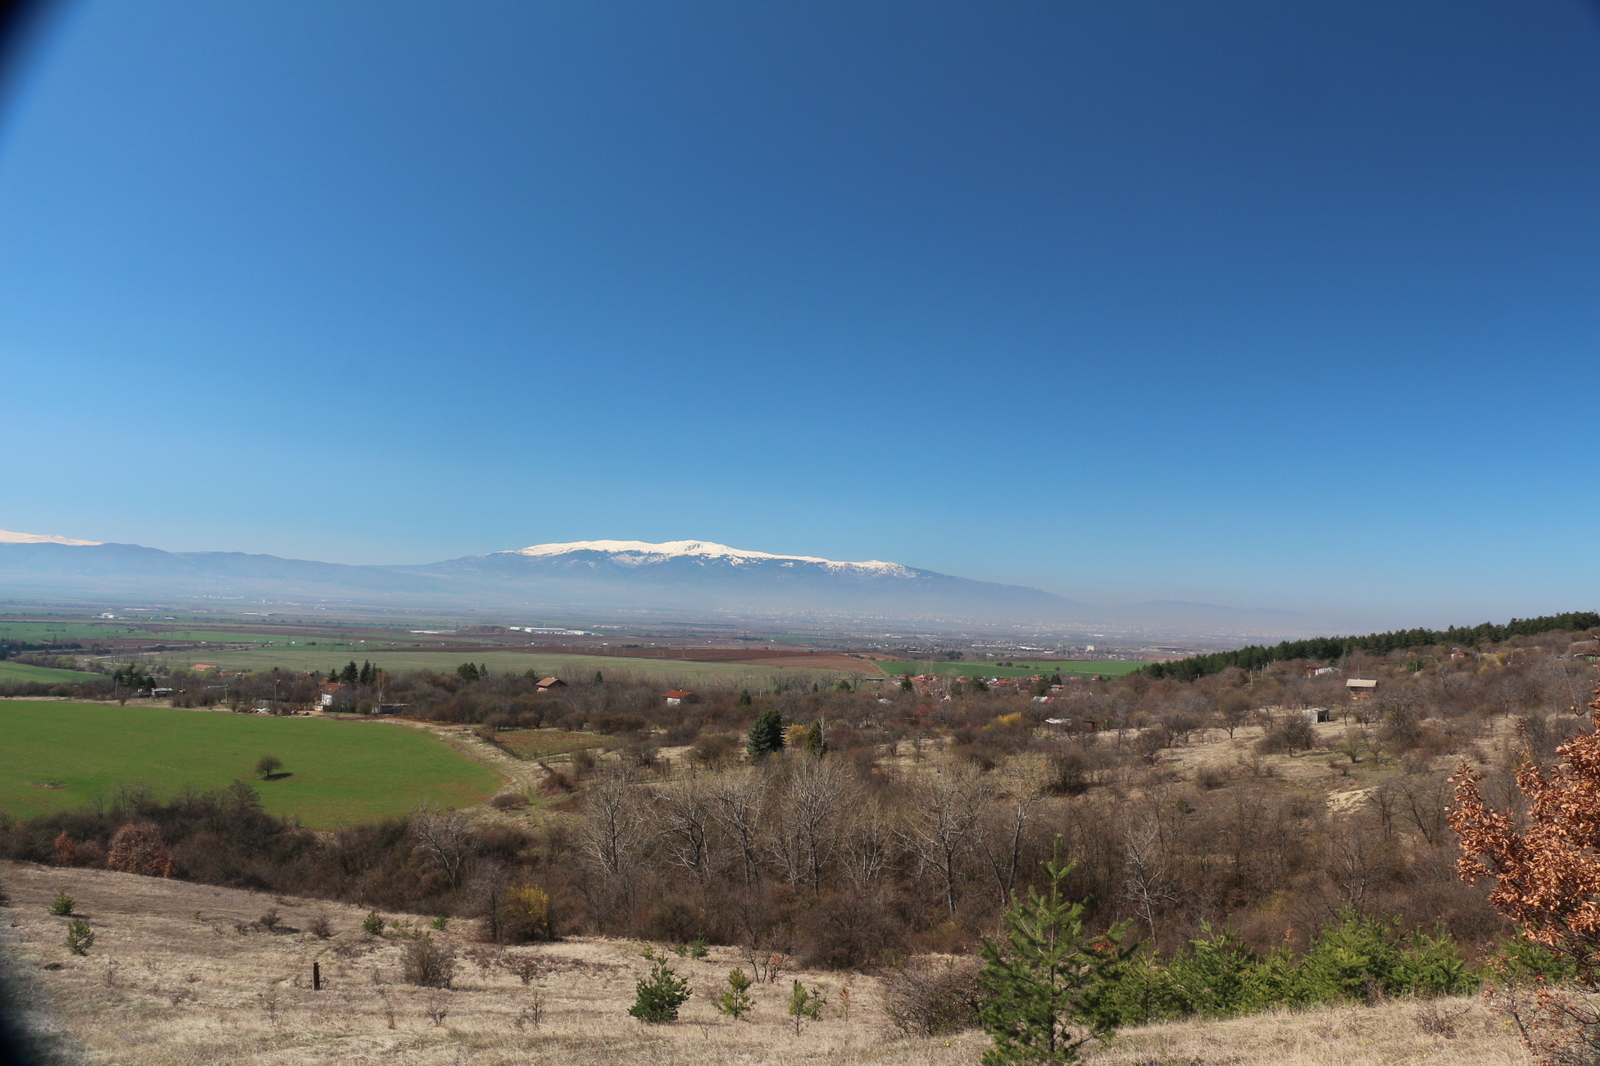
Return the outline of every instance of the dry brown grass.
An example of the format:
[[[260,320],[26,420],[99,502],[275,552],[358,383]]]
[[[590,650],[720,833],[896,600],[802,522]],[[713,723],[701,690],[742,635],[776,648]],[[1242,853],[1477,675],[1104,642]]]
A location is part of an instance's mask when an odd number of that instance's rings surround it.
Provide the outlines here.
[[[756,1009],[749,1020],[731,1023],[709,1005],[729,969],[743,962],[734,949],[714,948],[708,960],[669,957],[697,991],[674,1026],[646,1026],[627,1016],[635,982],[650,969],[635,942],[583,938],[506,952],[538,958],[540,975],[528,986],[504,966],[479,967],[465,952],[474,945],[454,929],[435,935],[460,950],[453,990],[412,988],[400,980],[406,939],[365,937],[360,908],[90,870],[7,864],[0,871],[14,904],[0,913],[15,955],[39,977],[66,1028],[91,1063],[190,1066],[213,1064],[392,1063],[490,1066],[529,1063],[593,1066],[826,1063],[950,1066],[974,1063],[987,1043],[977,1032],[946,1038],[904,1040],[888,1029],[874,978],[828,973],[784,973],[777,983],[755,985]],[[1453,1035],[1430,1030],[1416,1003],[1266,1015],[1224,1022],[1172,1024],[1128,1031],[1088,1059],[1099,1066],[1296,1066],[1434,1062],[1446,1058],[1486,1066],[1526,1066],[1515,1042],[1473,1000],[1452,1001]],[[792,976],[823,987],[830,1002],[823,1019],[796,1037],[784,1013]],[[48,914],[47,903],[65,888],[98,936],[86,959],[67,954],[62,919]],[[280,931],[239,930],[275,906]],[[319,913],[327,913],[335,935],[326,941],[308,931]],[[851,987],[851,1017],[839,1016],[840,987]],[[543,1024],[530,1023],[536,988],[543,996]],[[325,988],[310,989],[312,961],[320,962]]]

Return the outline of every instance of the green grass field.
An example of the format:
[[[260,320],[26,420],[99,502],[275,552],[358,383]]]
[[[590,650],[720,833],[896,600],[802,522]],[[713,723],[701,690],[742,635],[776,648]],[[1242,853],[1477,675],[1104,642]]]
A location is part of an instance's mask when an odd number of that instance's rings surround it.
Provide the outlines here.
[[[0,683],[13,682],[37,682],[54,684],[90,682],[99,679],[110,680],[102,675],[86,671],[52,669],[4,660],[0,660]]]
[[[179,667],[201,662],[227,669],[273,669],[327,671],[353,660],[359,663],[370,660],[374,665],[395,672],[427,669],[448,673],[467,660],[488,665],[491,671],[551,675],[567,678],[589,678],[598,670],[608,677],[653,680],[667,688],[736,685],[762,690],[769,688],[775,677],[830,683],[845,675],[835,671],[800,670],[796,668],[619,657],[528,653],[512,650],[465,653],[461,651],[384,650],[368,645],[336,649],[295,647],[234,650],[219,649],[159,656],[155,660]]]
[[[506,731],[495,736],[498,743],[520,758],[527,760],[537,760],[586,748],[600,747],[607,738],[594,733],[539,729]]]
[[[1057,672],[1064,675],[1115,677],[1127,674],[1146,664],[1134,661],[1001,660],[1013,663],[1012,667],[1004,667],[991,660],[967,660],[951,662],[882,662],[878,664],[886,675],[897,677],[909,672],[914,675],[937,674],[950,676],[1024,678],[1039,674],[1047,677]]]
[[[311,828],[331,828],[405,813],[426,800],[460,808],[482,802],[496,791],[500,777],[425,731],[391,723],[336,721],[68,702],[0,700],[0,809],[19,818],[78,807],[124,783],[146,782],[162,797],[186,788],[213,789],[240,779],[254,783],[269,813],[295,816]],[[268,752],[281,758],[286,776],[262,782],[253,773],[257,760]]]

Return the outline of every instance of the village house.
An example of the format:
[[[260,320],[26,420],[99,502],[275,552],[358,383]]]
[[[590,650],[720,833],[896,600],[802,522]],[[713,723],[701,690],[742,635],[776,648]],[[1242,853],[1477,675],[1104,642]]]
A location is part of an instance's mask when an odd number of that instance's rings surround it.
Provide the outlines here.
[[[698,701],[698,695],[691,690],[673,690],[665,694],[666,703],[670,706],[676,706],[686,703],[693,703]]]
[[[1372,699],[1378,683],[1376,679],[1363,679],[1353,678],[1346,681],[1347,691],[1351,699],[1359,700]]]
[[[568,687],[566,683],[560,679],[552,676],[553,677],[547,677],[539,681],[536,686],[537,691],[541,693],[548,693],[560,689]]]

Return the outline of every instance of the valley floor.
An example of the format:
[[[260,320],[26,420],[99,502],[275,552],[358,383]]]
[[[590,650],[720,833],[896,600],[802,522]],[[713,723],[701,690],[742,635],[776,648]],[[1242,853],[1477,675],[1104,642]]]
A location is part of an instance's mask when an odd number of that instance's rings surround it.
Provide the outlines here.
[[[747,965],[735,949],[715,948],[705,961],[667,956],[696,989],[676,1025],[645,1026],[627,1015],[636,981],[650,970],[637,942],[586,938],[506,950],[506,956],[536,958],[538,975],[527,985],[464,935],[463,922],[436,936],[458,948],[456,979],[450,992],[416,988],[401,980],[406,938],[366,936],[360,908],[100,871],[0,862],[0,880],[12,900],[0,913],[0,941],[43,994],[66,1039],[86,1063],[137,1066],[208,1066],[214,1064],[386,1063],[491,1066],[538,1063],[584,1066],[687,1066],[824,1063],[935,1066],[975,1063],[987,1043],[977,1032],[936,1039],[902,1040],[886,1023],[875,978],[829,973],[790,973],[752,988],[757,1004],[751,1019],[731,1023],[709,1005],[730,967]],[[1453,1060],[1478,1066],[1527,1066],[1516,1040],[1473,999],[1268,1014],[1221,1022],[1172,1024],[1129,1030],[1087,1057],[1096,1066],[1359,1066]],[[823,987],[829,1004],[822,1020],[796,1034],[784,1013],[792,978]],[[63,945],[67,919],[49,914],[48,903],[65,890],[97,936],[87,957],[72,956]],[[317,915],[327,915],[335,935],[323,940],[308,933]],[[251,926],[273,907],[281,920],[276,933]],[[319,963],[325,988],[311,990],[312,962]],[[850,1014],[842,1016],[843,987],[849,987]]]

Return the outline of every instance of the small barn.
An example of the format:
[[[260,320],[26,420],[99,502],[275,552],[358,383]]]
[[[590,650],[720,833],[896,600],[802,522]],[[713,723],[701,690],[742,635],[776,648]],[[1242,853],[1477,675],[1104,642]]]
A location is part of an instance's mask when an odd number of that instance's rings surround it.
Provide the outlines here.
[[[1378,683],[1376,679],[1365,679],[1353,678],[1346,681],[1347,691],[1352,699],[1370,699],[1374,696]]]
[[[672,690],[665,694],[666,703],[670,706],[677,706],[681,704],[698,702],[698,695],[691,690]]]
[[[551,692],[568,687],[566,683],[557,677],[548,677],[539,681],[536,686],[538,692],[545,693]]]

